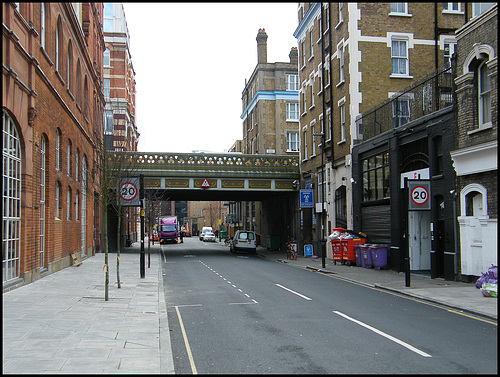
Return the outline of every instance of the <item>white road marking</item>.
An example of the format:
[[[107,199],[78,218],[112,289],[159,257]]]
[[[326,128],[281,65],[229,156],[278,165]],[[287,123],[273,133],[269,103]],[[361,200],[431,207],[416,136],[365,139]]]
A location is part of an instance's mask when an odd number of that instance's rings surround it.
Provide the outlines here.
[[[305,299],[306,300],[312,300],[312,299],[299,293],[292,290],[279,284],[277,284],[275,285],[294,294]]]
[[[403,346],[416,353],[424,357],[432,357],[432,356],[406,343],[396,338],[377,329],[362,322],[348,316],[338,311],[333,311],[334,313],[339,315],[372,331],[398,344]]]

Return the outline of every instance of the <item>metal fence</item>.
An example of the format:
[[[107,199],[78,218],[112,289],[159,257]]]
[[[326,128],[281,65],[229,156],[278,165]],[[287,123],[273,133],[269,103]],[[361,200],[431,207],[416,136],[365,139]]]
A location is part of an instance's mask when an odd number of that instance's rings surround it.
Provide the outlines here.
[[[451,105],[453,102],[454,93],[453,88],[453,77],[451,67],[443,67],[418,80],[380,104],[358,116],[356,122],[359,138],[364,141],[390,130],[404,125],[412,121]]]

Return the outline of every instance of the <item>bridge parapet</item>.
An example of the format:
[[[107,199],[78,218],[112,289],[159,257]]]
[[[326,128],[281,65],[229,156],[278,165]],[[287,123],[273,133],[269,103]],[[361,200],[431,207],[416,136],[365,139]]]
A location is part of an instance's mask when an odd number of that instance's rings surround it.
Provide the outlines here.
[[[221,173],[225,172],[272,173],[284,173],[299,174],[299,160],[298,156],[284,156],[264,155],[242,154],[220,153],[180,153],[158,152],[135,152],[125,151],[123,152],[113,152],[108,156],[117,161],[121,160],[133,169],[142,170],[166,170],[170,171],[175,170],[179,171],[216,170]]]

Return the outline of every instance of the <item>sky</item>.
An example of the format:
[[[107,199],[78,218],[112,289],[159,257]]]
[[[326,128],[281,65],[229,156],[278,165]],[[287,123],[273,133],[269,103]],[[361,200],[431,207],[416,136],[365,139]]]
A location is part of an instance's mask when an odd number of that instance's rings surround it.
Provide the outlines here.
[[[140,135],[138,149],[142,152],[167,152],[188,153],[195,151],[223,152],[228,150],[236,140],[242,139],[242,93],[246,82],[250,77],[257,64],[257,46],[256,37],[259,29],[264,28],[267,34],[267,62],[289,62],[289,54],[292,47],[297,47],[297,40],[293,35],[298,25],[297,3],[132,3],[124,2],[124,9],[130,36],[130,49],[136,82],[136,114],[135,123]]]

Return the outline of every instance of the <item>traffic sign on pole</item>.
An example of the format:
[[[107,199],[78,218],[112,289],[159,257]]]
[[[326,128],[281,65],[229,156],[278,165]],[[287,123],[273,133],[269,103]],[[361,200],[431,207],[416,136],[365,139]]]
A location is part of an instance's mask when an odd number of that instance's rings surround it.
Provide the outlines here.
[[[139,178],[134,177],[122,178],[119,188],[120,202],[121,206],[140,206],[139,199]]]
[[[409,199],[408,202],[408,210],[431,210],[430,185],[430,180],[407,180],[408,184]]]

